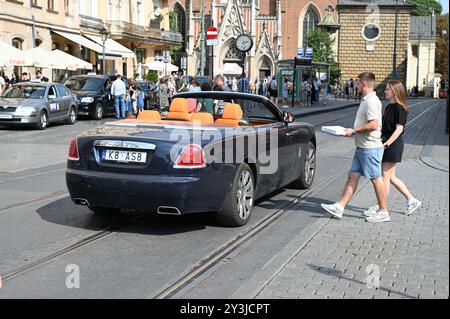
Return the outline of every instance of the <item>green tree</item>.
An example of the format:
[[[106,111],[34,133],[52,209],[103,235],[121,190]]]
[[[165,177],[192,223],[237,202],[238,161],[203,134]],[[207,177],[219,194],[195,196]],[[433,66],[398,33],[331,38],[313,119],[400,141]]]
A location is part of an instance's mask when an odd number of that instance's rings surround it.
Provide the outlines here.
[[[330,84],[334,84],[335,80],[340,77],[341,72],[337,65],[333,48],[334,41],[331,37],[329,32],[323,29],[319,28],[309,33],[308,38],[308,46],[313,47],[313,62],[324,62],[330,64]]]
[[[158,81],[158,76],[157,71],[154,71],[150,70],[147,74],[147,80],[151,81],[155,83],[159,82]]]
[[[448,14],[444,16],[437,16],[436,30],[437,36],[435,57],[436,55],[435,64],[435,69],[437,73],[441,73],[445,78],[448,78],[449,58],[449,31],[450,33],[449,26],[449,18]],[[447,34],[442,34],[445,29]]]
[[[438,2],[440,1],[432,0],[406,0],[406,3],[411,4],[415,4],[417,5],[416,9],[414,9],[412,13],[413,15],[422,16],[427,16],[431,15],[430,9],[434,9],[434,11],[436,15],[440,15],[442,11],[442,5]]]

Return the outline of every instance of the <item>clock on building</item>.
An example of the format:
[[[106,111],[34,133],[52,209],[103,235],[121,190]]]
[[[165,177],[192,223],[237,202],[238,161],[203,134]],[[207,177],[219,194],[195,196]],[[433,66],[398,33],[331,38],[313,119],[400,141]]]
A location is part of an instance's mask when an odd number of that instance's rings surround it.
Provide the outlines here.
[[[238,36],[236,40],[236,46],[238,50],[245,53],[249,51],[250,51],[253,46],[253,40],[251,36],[247,34],[242,34]]]

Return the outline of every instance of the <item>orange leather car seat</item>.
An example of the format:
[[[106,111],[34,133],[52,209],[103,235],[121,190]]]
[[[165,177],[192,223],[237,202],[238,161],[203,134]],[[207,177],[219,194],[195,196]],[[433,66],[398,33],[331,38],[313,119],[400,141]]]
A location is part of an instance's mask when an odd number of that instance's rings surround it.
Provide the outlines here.
[[[226,103],[224,107],[224,111],[222,115],[222,118],[216,120],[214,124],[229,126],[239,126],[239,123],[243,116],[243,112],[239,104]]]
[[[161,117],[159,112],[154,110],[144,110],[140,111],[137,117],[138,120],[144,120],[157,121],[161,120]]]
[[[190,121],[192,116],[192,115],[188,113],[189,107],[187,100],[183,98],[175,98],[172,102],[170,106],[169,111],[166,117],[166,119],[171,120],[179,120]]]
[[[196,113],[192,114],[192,121],[200,121],[202,125],[203,124],[214,124],[214,118],[212,114],[203,112],[198,112],[200,113]]]

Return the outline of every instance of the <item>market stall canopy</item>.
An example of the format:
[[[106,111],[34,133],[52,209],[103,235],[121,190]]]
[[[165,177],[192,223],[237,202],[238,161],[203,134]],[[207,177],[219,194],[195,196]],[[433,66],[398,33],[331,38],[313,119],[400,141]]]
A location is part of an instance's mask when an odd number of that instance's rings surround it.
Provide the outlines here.
[[[51,52],[38,47],[25,51],[28,54],[33,57],[35,67],[43,68],[58,69],[69,69],[70,65],[66,62],[64,60],[58,59],[52,56]],[[76,69],[72,69],[70,70],[74,70]]]
[[[103,46],[79,34],[52,30],[52,32],[71,41],[84,47],[94,51],[100,54],[100,58],[103,53]],[[105,46],[105,59],[116,59],[121,58],[121,54],[113,52],[110,51],[106,45]]]
[[[167,70],[168,73],[178,71],[179,69],[178,67],[170,63],[165,63],[161,61],[154,61],[146,65],[149,70],[164,72]]]
[[[33,57],[24,51],[18,49],[4,42],[0,42],[0,61],[3,61],[4,66],[8,67],[9,66],[33,66]]]
[[[119,55],[124,58],[135,58],[135,53],[116,41],[112,39],[108,38],[105,43],[105,48],[110,52],[114,54]],[[103,41],[102,43],[101,37],[93,35],[88,35],[86,34],[87,37],[95,42],[101,46],[103,46]]]
[[[67,64],[69,70],[73,70],[80,69],[90,70],[94,68],[93,67],[92,64],[85,61],[81,59],[75,57],[62,51],[56,49],[56,50],[51,51],[50,55],[55,59],[60,60]]]
[[[221,69],[220,72],[221,74],[232,75],[241,75],[242,73],[242,67],[241,67],[236,63],[225,63]]]

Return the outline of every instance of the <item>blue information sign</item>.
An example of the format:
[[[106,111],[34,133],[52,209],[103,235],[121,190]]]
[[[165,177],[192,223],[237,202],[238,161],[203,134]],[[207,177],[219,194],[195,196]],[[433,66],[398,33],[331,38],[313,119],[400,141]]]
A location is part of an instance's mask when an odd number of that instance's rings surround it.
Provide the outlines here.
[[[304,49],[302,48],[298,48],[297,51],[297,57],[304,57]]]
[[[306,57],[312,57],[313,55],[313,48],[307,47],[306,52]]]

